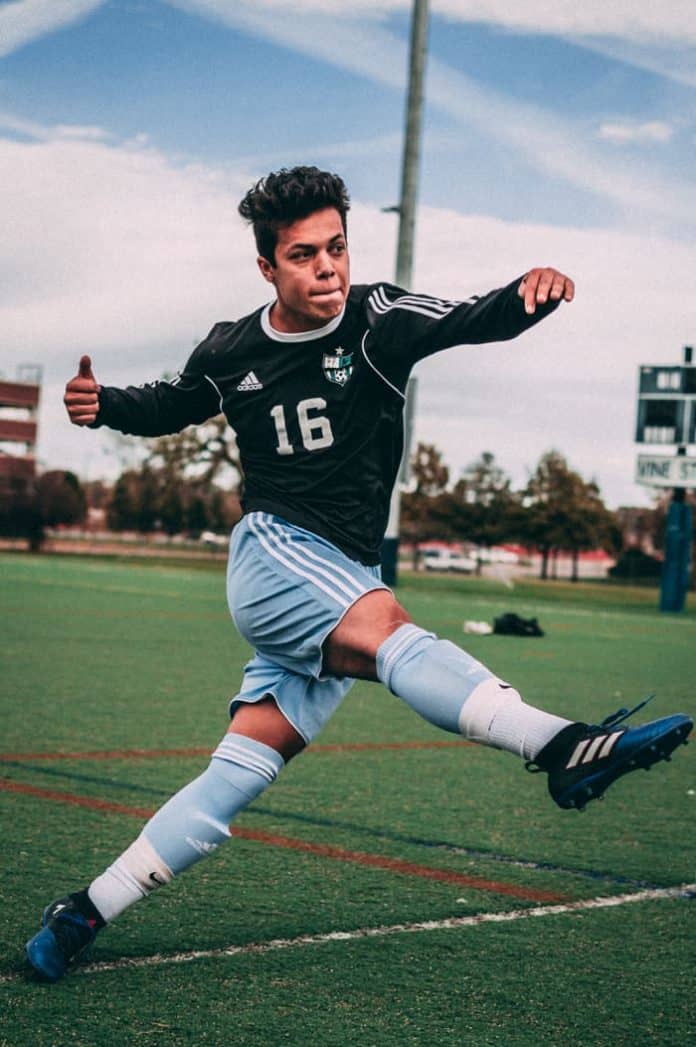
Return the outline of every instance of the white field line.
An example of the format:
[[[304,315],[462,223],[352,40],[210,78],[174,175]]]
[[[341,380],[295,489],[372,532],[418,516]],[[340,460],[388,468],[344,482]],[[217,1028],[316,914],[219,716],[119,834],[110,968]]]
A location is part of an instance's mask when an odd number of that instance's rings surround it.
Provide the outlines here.
[[[272,952],[291,948],[319,945],[330,942],[388,937],[394,935],[469,928],[488,923],[505,923],[536,917],[553,916],[614,907],[641,902],[692,897],[696,894],[696,883],[672,887],[649,889],[638,892],[580,900],[568,903],[505,911],[498,913],[486,913],[428,921],[360,928],[348,931],[339,931],[211,949],[119,959],[115,961],[93,963],[75,968],[74,975],[91,975],[106,972],[187,963],[200,960],[215,959],[240,955]],[[0,976],[0,983],[16,979],[18,974]]]

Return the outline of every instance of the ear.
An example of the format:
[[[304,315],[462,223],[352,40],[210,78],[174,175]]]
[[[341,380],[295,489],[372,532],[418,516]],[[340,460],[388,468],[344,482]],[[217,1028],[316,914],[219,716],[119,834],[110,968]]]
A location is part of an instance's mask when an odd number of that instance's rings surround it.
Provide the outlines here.
[[[275,283],[275,268],[269,260],[262,256],[257,256],[257,265],[264,279],[270,283]]]

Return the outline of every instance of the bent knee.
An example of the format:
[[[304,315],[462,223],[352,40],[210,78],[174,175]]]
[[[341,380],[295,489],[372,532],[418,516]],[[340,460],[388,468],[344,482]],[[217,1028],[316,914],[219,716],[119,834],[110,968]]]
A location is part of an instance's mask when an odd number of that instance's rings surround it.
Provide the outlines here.
[[[326,639],[323,649],[323,667],[325,671],[337,675],[376,680],[376,654],[383,642],[402,625],[412,620],[404,608],[397,602],[392,593],[386,590],[376,590],[364,595],[353,604],[341,621]]]
[[[270,693],[256,702],[242,702],[235,710],[228,730],[263,743],[278,752],[286,762],[303,750],[306,744],[304,739],[284,715],[277,704],[275,698]]]

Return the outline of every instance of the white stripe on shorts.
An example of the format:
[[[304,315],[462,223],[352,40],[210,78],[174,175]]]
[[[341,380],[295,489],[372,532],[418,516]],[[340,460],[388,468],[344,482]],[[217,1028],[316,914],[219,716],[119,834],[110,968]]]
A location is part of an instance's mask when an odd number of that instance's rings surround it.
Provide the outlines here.
[[[301,553],[292,542],[292,537],[283,530],[282,525],[270,519],[263,521],[278,534],[279,541],[283,544],[285,550],[297,559],[305,557],[322,565],[330,571],[343,576],[350,586],[343,585],[338,578],[334,579],[335,583],[349,595],[356,597],[362,595],[368,590],[347,571],[338,565],[318,555],[309,548],[302,548]],[[326,571],[316,567],[323,575]]]
[[[339,581],[338,585],[328,572],[320,568],[315,568],[287,546],[282,546],[277,535],[273,535],[262,513],[252,513],[248,515],[249,526],[263,547],[271,556],[295,574],[308,580],[342,607],[346,609],[355,601],[356,595],[351,593],[349,598],[342,594],[339,589],[346,589]],[[321,579],[322,574],[333,584],[329,585]],[[292,563],[291,555],[298,563]],[[289,555],[282,555],[285,551]]]

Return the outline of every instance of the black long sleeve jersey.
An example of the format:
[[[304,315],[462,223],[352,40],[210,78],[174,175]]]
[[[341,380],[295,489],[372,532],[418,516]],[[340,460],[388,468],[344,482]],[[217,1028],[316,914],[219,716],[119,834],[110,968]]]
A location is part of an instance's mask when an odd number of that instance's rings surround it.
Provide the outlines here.
[[[97,426],[105,425],[125,433],[154,436],[177,432],[189,425],[203,422],[222,411],[236,432],[244,478],[243,509],[268,511],[330,540],[354,560],[376,565],[387,522],[390,496],[404,445],[402,415],[407,378],[416,362],[448,346],[508,340],[544,318],[558,303],[541,306],[529,317],[517,292],[521,277],[505,288],[460,302],[413,294],[386,283],[352,286],[342,314],[321,329],[300,334],[282,334],[271,328],[268,305],[235,322],[217,322],[175,379],[124,389],[101,387]]]

